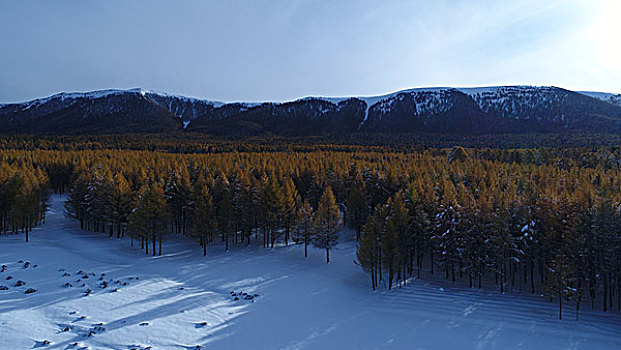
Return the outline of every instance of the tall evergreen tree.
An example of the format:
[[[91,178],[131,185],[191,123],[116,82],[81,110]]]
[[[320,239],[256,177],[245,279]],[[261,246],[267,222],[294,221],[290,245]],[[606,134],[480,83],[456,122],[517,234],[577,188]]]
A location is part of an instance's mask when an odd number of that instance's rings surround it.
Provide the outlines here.
[[[333,193],[331,188],[327,186],[319,202],[317,211],[315,217],[315,231],[316,233],[313,240],[315,246],[326,250],[326,261],[328,264],[330,260],[329,255],[330,250],[337,242],[338,238],[337,233],[340,220],[340,213]]]
[[[308,245],[312,242],[314,234],[313,221],[314,223],[314,215],[313,209],[310,205],[309,201],[305,200],[298,211],[297,222],[297,229],[304,245],[304,256],[308,258]]]
[[[136,200],[133,211],[130,216],[130,228],[132,232],[141,236],[146,240],[146,252],[148,255],[148,239],[151,238],[152,246],[152,253],[154,257],[157,253],[156,244],[159,238],[159,255],[162,255],[162,245],[163,235],[167,228],[169,215],[166,205],[166,200],[163,189],[159,186],[155,184],[147,184],[142,187]]]
[[[207,245],[212,239],[213,233],[217,226],[217,221],[215,217],[215,212],[212,197],[208,187],[205,183],[199,182],[198,181],[193,191],[194,195],[192,217],[192,231],[199,236],[204,256],[207,254]]]

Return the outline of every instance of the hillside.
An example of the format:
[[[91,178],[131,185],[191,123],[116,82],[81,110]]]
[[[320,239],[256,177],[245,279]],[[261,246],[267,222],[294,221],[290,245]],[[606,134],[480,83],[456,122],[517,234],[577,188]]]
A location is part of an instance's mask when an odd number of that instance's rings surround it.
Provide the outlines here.
[[[220,104],[212,102],[138,89],[128,90],[107,90],[82,93],[63,93],[22,103],[0,105],[0,131],[12,133],[59,133],[74,134],[168,132],[182,129],[192,119],[205,114]]]

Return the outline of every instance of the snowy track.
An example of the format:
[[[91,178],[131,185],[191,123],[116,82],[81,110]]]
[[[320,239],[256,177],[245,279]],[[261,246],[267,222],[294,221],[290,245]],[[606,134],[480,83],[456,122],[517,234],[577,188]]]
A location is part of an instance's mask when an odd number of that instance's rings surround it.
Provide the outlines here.
[[[145,256],[138,247],[129,247],[129,240],[109,239],[104,235],[80,231],[76,223],[62,216],[62,197],[54,196],[46,224],[34,230],[27,245],[21,236],[0,236],[0,265],[7,265],[7,271],[0,273],[0,284],[10,289],[0,291],[0,349],[193,349],[200,344],[202,348],[223,349],[621,349],[621,314],[584,311],[577,322],[567,309],[567,320],[556,320],[556,305],[539,298],[526,296],[520,297],[414,280],[406,287],[391,291],[371,292],[368,278],[354,263],[354,242],[344,242],[331,255],[331,264],[325,265],[322,251],[312,249],[308,259],[304,259],[301,246],[293,246],[267,250],[258,247],[236,248],[226,254],[220,246],[209,247],[207,259],[203,257],[196,243],[181,239],[164,243],[164,257]],[[231,291],[253,295],[252,300],[246,300],[245,295],[231,296]],[[27,283],[23,287],[14,286],[18,279]],[[24,293],[29,287],[37,290],[32,295]]]

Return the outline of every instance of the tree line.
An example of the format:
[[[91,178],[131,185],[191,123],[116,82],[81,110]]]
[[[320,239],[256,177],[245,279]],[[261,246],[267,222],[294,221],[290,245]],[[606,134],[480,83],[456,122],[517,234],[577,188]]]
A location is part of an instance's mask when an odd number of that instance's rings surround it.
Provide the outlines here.
[[[212,176],[202,173],[191,176],[186,167],[173,169],[168,175],[159,178],[153,173],[132,174],[128,180],[123,173],[91,168],[78,172],[69,190],[66,208],[69,215],[79,220],[82,229],[107,233],[111,237],[123,238],[127,235],[133,240],[138,240],[146,254],[161,255],[164,238],[168,233],[192,237],[200,243],[204,255],[207,255],[207,246],[215,241],[221,242],[227,251],[232,244],[249,245],[252,239],[261,241],[263,246],[273,248],[276,242],[288,244],[292,241],[304,243],[305,257],[309,243],[325,249],[328,263],[330,248],[336,243],[337,233],[341,219],[335,196],[329,186],[324,189],[315,206],[311,206],[308,199],[303,202],[290,176],[280,178],[263,174],[258,177],[236,174],[229,176],[223,173]]]
[[[127,236],[150,254],[160,254],[167,235],[176,234],[195,238],[206,256],[208,245],[217,243],[227,249],[232,245],[247,245],[254,241],[267,247],[294,242],[304,245],[305,255],[310,244],[323,248],[328,262],[342,224],[354,230],[358,239],[357,262],[369,275],[373,289],[385,284],[387,288],[406,283],[409,278],[441,273],[449,281],[463,281],[474,287],[497,286],[500,292],[518,289],[535,293],[545,293],[559,302],[559,313],[564,302],[571,301],[578,309],[585,301],[604,310],[621,307],[621,222],[619,205],[621,201],[620,150],[613,147],[597,148],[503,150],[462,148],[395,151],[386,148],[354,148],[335,151],[309,147],[302,150],[198,153],[176,154],[168,152],[136,150],[0,150],[0,163],[14,168],[25,167],[47,179],[41,188],[68,193],[67,213],[79,220],[82,228],[121,238]]]
[[[349,152],[389,151],[394,152],[413,152],[433,148],[437,149],[450,148],[456,145],[468,148],[476,156],[474,151],[488,148],[501,149],[508,153],[525,153],[527,149],[536,154],[558,154],[594,152],[614,153],[617,160],[620,154],[621,135],[589,134],[540,134],[454,135],[447,134],[411,133],[398,134],[362,133],[300,137],[254,137],[241,140],[237,138],[219,138],[188,132],[174,133],[162,134],[126,134],[74,135],[32,135],[28,134],[0,135],[0,149],[31,150],[51,150],[64,151],[120,149],[129,150],[145,150],[175,153],[198,153],[257,152],[280,152],[291,150],[298,152],[313,152],[319,150]]]
[[[445,279],[467,281],[470,287],[494,283],[501,293],[513,288],[534,293],[544,293],[558,301],[560,319],[564,302],[572,301],[575,305],[577,315],[582,302],[589,302],[594,309],[597,302],[605,312],[614,307],[621,311],[621,190],[617,171],[588,171],[584,168],[544,167],[508,167],[504,164],[473,164],[463,149],[455,148],[449,157],[451,172],[415,178],[373,211],[365,223],[363,236],[357,250],[357,260],[370,277],[373,290],[383,281],[390,290],[396,282],[405,284],[409,276],[421,277],[421,269],[426,267],[430,274],[443,273]]]
[[[47,207],[47,201],[50,186],[47,174],[43,169],[28,162],[16,163],[11,163],[0,161],[0,234],[9,232],[14,233],[20,232],[25,234],[25,239],[28,243],[30,230],[45,219],[45,214]]]

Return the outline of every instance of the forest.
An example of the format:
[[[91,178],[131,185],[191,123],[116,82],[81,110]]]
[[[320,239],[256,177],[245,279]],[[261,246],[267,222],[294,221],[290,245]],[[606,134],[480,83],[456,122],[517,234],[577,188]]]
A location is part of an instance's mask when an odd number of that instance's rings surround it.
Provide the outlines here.
[[[560,318],[565,304],[572,304],[577,313],[583,304],[605,311],[621,310],[621,148],[610,146],[502,149],[453,147],[445,148],[362,145],[358,143],[284,142],[269,143],[224,141],[211,144],[146,137],[139,140],[111,136],[97,148],[88,140],[53,138],[31,142],[12,136],[0,140],[0,234],[24,233],[26,242],[31,229],[45,219],[46,202],[52,192],[67,194],[66,211],[83,229],[125,239],[148,254],[162,254],[168,237],[179,235],[193,239],[208,259],[207,246],[226,248],[259,244],[269,250],[282,244],[300,244],[302,254],[307,254],[309,245],[324,249],[327,264],[340,235],[350,231],[357,239],[356,263],[369,275],[369,288],[396,288],[415,278],[429,278],[433,275],[474,288],[495,288],[501,293],[512,291],[545,295],[558,304]]]

